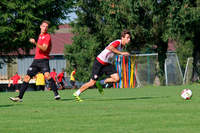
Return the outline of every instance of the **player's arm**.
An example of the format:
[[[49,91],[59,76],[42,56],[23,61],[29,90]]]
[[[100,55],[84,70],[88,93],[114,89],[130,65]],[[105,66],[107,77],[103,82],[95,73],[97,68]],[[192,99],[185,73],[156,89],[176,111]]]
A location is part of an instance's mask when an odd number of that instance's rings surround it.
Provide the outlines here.
[[[125,55],[126,56],[131,55],[127,52],[122,52],[115,48],[114,46],[110,45],[111,46],[107,47],[107,49],[117,54],[121,55]]]
[[[75,75],[75,70],[72,74],[73,79]]]
[[[43,45],[40,45],[36,43],[35,39],[31,38],[30,39],[29,41],[34,44],[40,49],[43,51],[46,51],[48,49],[48,45],[44,43]]]
[[[63,81],[66,82],[65,77],[63,74]]]
[[[11,80],[13,80],[13,77],[11,77],[10,79],[9,77],[8,83],[8,87],[12,86],[11,85]]]
[[[43,51],[46,51],[48,49],[48,45],[46,44],[40,45],[36,43],[35,44],[36,46]]]
[[[58,74],[57,79],[58,82],[61,82],[59,80],[61,75],[62,74]]]
[[[8,87],[12,86],[11,85],[10,80],[11,82],[11,77],[8,82]]]
[[[60,72],[57,76],[58,79],[61,75]]]

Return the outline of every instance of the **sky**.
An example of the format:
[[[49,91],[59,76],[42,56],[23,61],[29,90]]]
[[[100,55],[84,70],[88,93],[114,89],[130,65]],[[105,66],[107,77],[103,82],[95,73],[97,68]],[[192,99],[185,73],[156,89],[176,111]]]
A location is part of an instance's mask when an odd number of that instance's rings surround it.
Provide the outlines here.
[[[70,23],[68,22],[75,20],[73,19],[77,18],[76,14],[74,13],[70,13],[69,16],[70,16],[70,20],[67,19],[65,20],[60,21],[63,23]]]
[[[69,14],[70,18],[70,20],[66,19],[68,20],[62,20],[63,23],[70,23],[68,22],[75,20],[73,19],[77,18],[76,14],[73,12]],[[162,2],[162,0],[157,0],[158,3]]]

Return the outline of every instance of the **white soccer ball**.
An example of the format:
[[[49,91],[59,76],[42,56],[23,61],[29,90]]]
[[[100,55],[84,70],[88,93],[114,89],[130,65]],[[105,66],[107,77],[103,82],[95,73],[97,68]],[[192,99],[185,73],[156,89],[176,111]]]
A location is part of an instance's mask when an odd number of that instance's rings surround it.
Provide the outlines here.
[[[192,91],[189,89],[184,89],[181,93],[181,97],[186,100],[187,100],[191,99],[192,95]]]

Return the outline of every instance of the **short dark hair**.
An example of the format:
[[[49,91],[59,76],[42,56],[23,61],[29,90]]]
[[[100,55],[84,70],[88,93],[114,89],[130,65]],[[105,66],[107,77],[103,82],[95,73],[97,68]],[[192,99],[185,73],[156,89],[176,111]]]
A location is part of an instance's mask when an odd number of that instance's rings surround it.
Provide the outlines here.
[[[125,37],[126,34],[129,34],[131,38],[131,34],[129,30],[125,29],[124,29],[121,34],[121,37]]]
[[[46,20],[43,20],[41,24],[46,23],[49,25],[50,25],[50,22]]]

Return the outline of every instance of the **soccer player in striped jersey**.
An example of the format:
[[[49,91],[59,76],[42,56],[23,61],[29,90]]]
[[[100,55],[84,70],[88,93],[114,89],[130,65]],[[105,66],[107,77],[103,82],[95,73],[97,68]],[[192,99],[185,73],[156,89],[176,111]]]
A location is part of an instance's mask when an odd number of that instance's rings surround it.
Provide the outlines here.
[[[79,97],[81,93],[82,93],[90,87],[94,86],[96,84],[101,95],[102,93],[103,95],[103,85],[109,83],[115,83],[119,81],[119,75],[116,70],[114,66],[112,64],[115,54],[126,56],[130,55],[129,54],[128,52],[122,52],[123,47],[130,42],[131,38],[131,36],[130,31],[126,30],[123,30],[121,34],[121,39],[116,40],[110,43],[96,58],[93,65],[92,73],[90,81],[81,86],[73,95],[76,99],[78,101],[82,101],[80,97]],[[97,81],[104,73],[110,77],[100,81]]]

